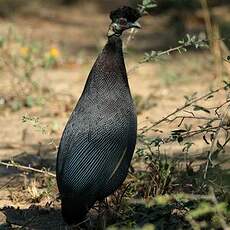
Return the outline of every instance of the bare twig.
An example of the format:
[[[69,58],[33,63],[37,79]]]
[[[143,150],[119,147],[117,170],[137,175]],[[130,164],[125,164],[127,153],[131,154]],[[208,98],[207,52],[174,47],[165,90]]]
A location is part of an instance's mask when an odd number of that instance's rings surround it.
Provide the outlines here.
[[[0,187],[0,190],[4,188],[8,185],[11,184],[9,183],[16,179],[16,176],[13,177],[9,179],[11,180],[8,180],[5,184]]]
[[[229,107],[227,107],[223,116],[217,129],[216,130],[214,138],[212,142],[212,144],[209,152],[208,157],[205,168],[204,173],[204,179],[206,179],[209,165],[211,163],[212,165],[212,160],[211,158],[213,153],[214,153],[217,140],[217,138],[222,127],[225,119],[226,119],[226,117],[230,109],[230,105],[227,106]]]
[[[31,171],[47,175],[52,177],[56,177],[56,175],[46,170],[42,170],[30,167],[31,166],[27,166],[21,165],[12,161],[7,163],[2,161],[0,161],[0,165],[4,165],[3,166],[16,168],[23,171]]]
[[[189,45],[181,44],[183,45],[180,45],[176,47],[168,49],[164,51],[158,52],[156,52],[156,54],[155,58],[158,58],[165,55],[169,55],[174,52],[177,52],[182,53],[179,51],[186,47]],[[138,64],[137,64],[128,70],[128,73],[129,75],[133,72],[143,64],[150,61],[146,61],[146,59],[144,59],[140,61],[139,60]]]
[[[156,122],[155,122],[150,126],[141,131],[141,135],[147,132],[153,128],[154,127],[160,124],[160,123],[168,121],[170,117],[171,117],[180,111],[181,111],[189,107],[195,103],[212,95],[220,91],[225,89],[224,85],[223,87],[220,87],[205,94],[184,104],[184,105],[178,108],[166,116]]]
[[[132,28],[129,34],[129,36],[128,36],[126,41],[124,45],[124,50],[126,51],[127,48],[129,43],[130,43],[131,39],[133,39],[137,31],[135,28]]]
[[[186,119],[190,119],[205,120],[209,120],[207,121],[214,120],[212,121],[217,120],[221,120],[215,117],[209,117],[195,116],[175,116],[174,118],[166,120],[169,122],[172,122],[178,119],[184,119],[182,120]]]
[[[148,57],[143,58],[135,65],[128,70],[128,75],[130,75],[143,64],[148,62],[157,60],[158,59],[162,56],[168,55],[166,56],[168,56],[172,53],[177,53],[182,54],[182,53],[187,51],[187,48],[192,47],[198,48],[207,47],[211,40],[207,39],[202,39],[204,40],[193,40],[183,41],[183,43],[175,47],[167,49],[168,50],[162,51],[152,51]],[[226,38],[215,37],[217,38],[212,38],[212,41],[214,41],[217,43],[221,41],[229,40],[229,38],[225,37]],[[230,61],[225,57],[223,57],[221,56],[222,59],[228,62]],[[190,35],[187,34],[187,39],[194,39],[192,38],[194,37],[191,38]]]

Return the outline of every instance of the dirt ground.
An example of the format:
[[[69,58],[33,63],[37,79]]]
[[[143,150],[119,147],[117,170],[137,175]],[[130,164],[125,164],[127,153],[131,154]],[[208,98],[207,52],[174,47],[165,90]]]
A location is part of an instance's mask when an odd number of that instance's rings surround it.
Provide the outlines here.
[[[108,16],[103,13],[96,13],[92,7],[84,11],[77,8],[72,9],[44,10],[34,15],[16,16],[10,19],[0,19],[0,27],[3,32],[10,26],[30,39],[36,39],[52,46],[59,47],[65,61],[56,68],[46,71],[40,70],[35,73],[35,77],[40,84],[52,90],[53,94],[48,97],[44,106],[40,107],[24,108],[15,113],[8,109],[0,111],[0,160],[13,160],[26,166],[30,165],[36,168],[46,167],[53,171],[55,170],[56,147],[66,122],[74,105],[80,96],[88,74],[98,54],[106,41],[106,34],[109,21]],[[164,16],[152,17],[148,16],[141,20],[142,28],[128,45],[128,51],[125,55],[126,63],[132,95],[141,97],[143,101],[152,103],[150,108],[142,110],[138,117],[138,125],[139,129],[156,121],[167,115],[185,102],[184,96],[197,92],[201,95],[207,92],[210,87],[217,88],[221,79],[215,79],[209,51],[197,52],[192,51],[184,55],[175,54],[171,57],[166,57],[163,61],[143,64],[133,71],[129,72],[143,57],[145,50],[160,49],[166,47],[170,48],[171,44],[177,40],[175,28],[169,28],[168,19]],[[7,218],[14,228],[41,229],[64,229],[58,204],[50,195],[38,202],[33,199],[33,194],[36,198],[36,188],[36,183],[42,183],[40,177],[36,176],[37,180],[32,176],[16,169],[0,166],[0,209],[4,210],[0,214],[0,230],[8,227],[1,228],[1,223],[4,223],[5,213]],[[54,131],[43,134],[29,124],[21,122],[24,115],[40,117],[40,122]],[[209,146],[198,139],[193,149],[193,157],[203,155]],[[178,157],[179,144],[166,146],[163,151],[173,157]],[[225,177],[229,177],[229,151],[220,157],[226,163],[222,166],[225,171]],[[1,75],[0,92],[4,92],[10,82]],[[163,124],[161,128],[167,133],[176,125]],[[224,97],[224,93],[220,93],[213,103],[218,103]],[[51,190],[57,193],[56,186],[52,180]],[[230,69],[227,65],[225,71],[229,74]],[[148,135],[158,135],[156,132]],[[37,203],[42,208],[36,208]],[[50,145],[52,139],[54,143]],[[123,39],[126,41],[127,36]]]

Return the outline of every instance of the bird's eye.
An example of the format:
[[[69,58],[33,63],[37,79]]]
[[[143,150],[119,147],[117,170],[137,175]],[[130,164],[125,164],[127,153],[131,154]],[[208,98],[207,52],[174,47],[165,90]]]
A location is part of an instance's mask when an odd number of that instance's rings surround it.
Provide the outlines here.
[[[127,23],[127,19],[123,18],[120,18],[119,20],[119,24],[122,25],[126,25]]]

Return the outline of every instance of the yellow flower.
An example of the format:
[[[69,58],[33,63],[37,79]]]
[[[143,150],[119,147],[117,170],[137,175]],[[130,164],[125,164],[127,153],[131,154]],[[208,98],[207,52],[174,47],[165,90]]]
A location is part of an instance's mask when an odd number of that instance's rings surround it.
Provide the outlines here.
[[[56,58],[60,57],[60,52],[57,48],[53,47],[52,47],[49,52],[49,55],[54,58]]]
[[[28,56],[29,50],[29,48],[27,47],[22,47],[21,46],[20,51],[21,56],[25,57]]]

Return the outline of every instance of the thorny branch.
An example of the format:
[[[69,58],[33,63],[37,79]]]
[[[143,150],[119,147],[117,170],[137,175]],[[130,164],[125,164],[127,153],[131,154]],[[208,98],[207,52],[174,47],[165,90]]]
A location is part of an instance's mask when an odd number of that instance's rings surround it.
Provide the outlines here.
[[[204,171],[204,179],[206,179],[208,170],[210,163],[212,166],[212,156],[214,152],[223,150],[224,148],[230,140],[230,119],[229,115],[230,111],[230,100],[229,95],[230,83],[224,81],[225,85],[214,90],[211,90],[207,93],[197,98],[195,93],[191,97],[185,96],[186,100],[185,104],[178,108],[161,119],[153,123],[149,126],[145,127],[140,130],[139,139],[146,147],[145,149],[149,150],[150,146],[154,145],[156,146],[177,141],[180,143],[185,139],[190,138],[197,135],[203,135],[203,140],[209,145],[209,141],[206,139],[206,135],[210,137],[211,145],[210,149],[208,153],[206,164]],[[157,126],[164,122],[168,123],[172,123],[179,119],[180,119],[179,124],[176,126],[179,127],[185,122],[186,119],[192,120],[191,119],[202,121],[202,125],[197,125],[198,128],[192,130],[192,126],[185,123],[185,129],[174,129],[168,137],[163,137],[149,138],[144,135],[151,130],[157,132],[163,132]],[[225,101],[218,105],[210,108],[205,108],[201,106],[197,105],[197,103],[202,101],[206,101],[211,98],[213,98],[215,94],[219,93],[221,91],[226,91],[226,97]],[[225,142],[221,145],[219,142],[220,132],[222,129],[225,133]],[[205,116],[196,115],[195,110],[204,112],[209,115]],[[220,113],[219,110],[225,108],[224,112]],[[190,115],[185,115],[184,113],[188,113]]]
[[[192,100],[188,101],[182,106],[178,108],[172,112],[161,119],[155,122],[150,126],[144,129],[140,132],[140,135],[142,135],[147,132],[154,128],[155,127],[163,122],[168,122],[170,117],[174,116],[176,114],[181,111],[182,111],[187,108],[199,101],[201,101],[201,100],[209,97],[221,91],[226,89],[226,86],[222,86],[224,87],[220,87],[214,90],[212,90],[205,94],[199,97]]]
[[[183,45],[179,45],[179,46],[165,50],[166,51],[156,52],[158,51],[153,51],[148,55],[150,56],[147,56],[142,60],[137,63],[139,64],[137,64],[128,70],[128,74],[130,75],[131,74],[143,64],[154,60],[155,58],[155,60],[160,57],[165,55],[169,55],[174,52],[178,52],[181,53],[182,48],[184,48],[187,46]]]
[[[185,40],[179,41],[180,45],[176,46],[177,47],[170,48],[164,51],[152,51],[149,53],[145,53],[145,57],[141,60],[134,66],[128,70],[128,74],[130,75],[131,74],[143,64],[149,62],[158,60],[161,57],[166,55],[168,56],[173,53],[177,53],[181,54],[185,52],[187,52],[187,48],[191,47],[200,48],[208,48],[209,39],[203,39],[197,38],[194,36],[190,36],[188,33],[186,36],[186,42]],[[230,56],[226,57],[223,57],[223,60],[227,62],[230,62]],[[230,40],[226,38],[216,38],[216,40],[224,41],[225,40]]]

